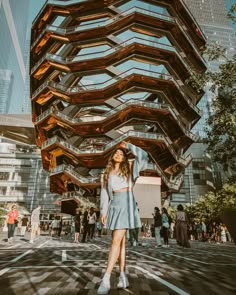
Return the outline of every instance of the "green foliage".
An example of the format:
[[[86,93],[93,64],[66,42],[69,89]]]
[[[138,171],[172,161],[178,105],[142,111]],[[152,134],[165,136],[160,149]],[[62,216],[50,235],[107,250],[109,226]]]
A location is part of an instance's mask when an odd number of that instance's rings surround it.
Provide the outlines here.
[[[1,205],[0,207],[0,226],[4,225],[6,217],[6,211]]]
[[[234,171],[236,167],[236,147],[235,143],[236,135],[236,91],[235,87],[236,83],[236,55],[230,60],[226,59],[225,63],[221,64],[218,72],[208,74],[209,80],[208,80],[212,85],[211,89],[216,95],[212,103],[212,113],[208,119],[207,137],[205,141],[208,145],[208,149],[212,156],[214,161],[221,163],[226,170]],[[219,54],[223,54],[221,50]]]
[[[214,221],[220,221],[222,212],[226,208],[236,208],[236,186],[235,182],[232,184],[228,183],[224,185],[223,189],[216,193],[210,192],[200,198],[195,204],[187,206],[185,210],[189,222],[198,222],[203,221],[207,223]]]
[[[170,207],[168,209],[168,213],[172,219],[173,222],[175,222],[175,218],[176,208]]]
[[[232,175],[236,168],[236,147],[235,143],[236,135],[236,63],[236,54],[230,59],[226,58],[225,50],[218,43],[214,44],[208,45],[204,53],[209,61],[216,60],[220,61],[219,70],[216,72],[207,71],[205,74],[201,75],[192,74],[192,75],[188,82],[199,92],[203,87],[210,85],[210,89],[214,95],[214,99],[211,106],[212,112],[208,119],[208,127],[206,127],[207,136],[203,141],[209,145],[208,151],[211,153],[213,161],[221,163],[226,171],[227,170]]]
[[[236,23],[236,4],[232,5],[232,6],[227,15],[229,19],[231,19],[233,23]]]

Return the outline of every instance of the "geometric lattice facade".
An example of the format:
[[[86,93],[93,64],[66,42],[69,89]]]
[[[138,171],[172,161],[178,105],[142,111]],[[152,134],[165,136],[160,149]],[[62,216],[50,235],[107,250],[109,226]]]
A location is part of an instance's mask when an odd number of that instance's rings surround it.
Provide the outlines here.
[[[183,2],[179,0],[138,0],[56,1],[48,0],[33,23],[31,43],[31,84],[32,116],[35,127],[37,145],[41,148],[43,165],[46,170],[50,171],[51,191],[61,194],[80,189],[87,194],[93,194],[100,185],[100,175],[112,150],[124,140],[139,146],[148,152],[151,161],[142,175],[162,177],[162,191],[177,191],[181,183],[181,171],[191,162],[191,154],[184,158],[184,152],[197,138],[190,130],[202,115],[196,105],[204,93],[198,92],[187,82],[192,72],[202,73],[207,69],[199,49],[204,46],[206,41],[200,29]]]

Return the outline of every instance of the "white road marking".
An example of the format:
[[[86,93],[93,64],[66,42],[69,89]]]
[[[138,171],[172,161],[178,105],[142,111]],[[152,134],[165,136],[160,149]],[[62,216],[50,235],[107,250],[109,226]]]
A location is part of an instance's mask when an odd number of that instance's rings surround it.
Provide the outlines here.
[[[138,266],[126,266],[129,268],[134,268],[138,270],[152,278],[156,280],[170,289],[174,291],[178,294],[181,295],[190,295],[190,294],[181,289],[165,280],[154,274]],[[77,268],[75,269],[84,268],[89,268],[89,269],[93,268],[97,268],[99,267],[94,265],[88,266],[84,266],[80,264],[78,264],[75,266],[56,265],[54,266],[21,266],[5,268],[4,270],[0,271],[0,276],[4,274],[11,269],[44,269],[63,268]],[[128,293],[131,293],[132,295],[132,291]]]
[[[62,250],[62,262],[67,261],[67,256],[66,251],[68,250]]]
[[[9,263],[16,262],[25,256],[34,251],[30,250],[26,251],[28,252],[23,253],[20,255],[9,261]],[[9,271],[12,267],[7,267],[9,268],[5,268],[0,271],[0,276]]]
[[[0,276],[1,276],[10,270],[10,268],[6,268],[0,271]]]
[[[142,268],[138,266],[132,266],[136,269],[137,269],[142,272],[153,278],[169,288],[177,293],[181,295],[190,295],[190,293],[188,293],[174,285],[163,279],[154,274],[150,273],[149,271],[145,270]]]
[[[98,249],[101,249],[101,247],[95,244],[90,244],[93,246]]]
[[[8,249],[14,248],[21,245],[19,244],[13,244],[12,246],[5,248]]]
[[[153,260],[163,263],[165,262],[165,261],[151,256],[140,253],[136,251],[130,250],[126,251],[129,253],[130,252],[137,254],[137,255],[145,257],[150,259]]]
[[[24,253],[23,253],[20,255],[11,260],[10,262],[16,262],[22,258],[30,253],[34,252],[31,250],[29,250],[27,251]]]
[[[210,262],[206,262],[199,260],[197,260],[190,258],[178,255],[167,252],[161,251],[161,253],[171,256],[173,256],[183,259],[191,261],[198,263],[204,264],[207,265],[236,265],[236,263],[224,263]]]
[[[222,252],[216,253],[217,252],[211,253],[211,251],[202,249],[195,249],[196,251],[194,251],[194,255],[195,253],[196,255],[197,251],[200,252],[207,253],[208,255],[217,256],[222,256],[236,259],[236,256],[231,256],[226,254],[220,253]],[[221,251],[223,250],[221,249],[220,249]]]
[[[35,248],[40,248],[44,246],[45,244],[49,242],[49,240],[46,241],[40,245]]]

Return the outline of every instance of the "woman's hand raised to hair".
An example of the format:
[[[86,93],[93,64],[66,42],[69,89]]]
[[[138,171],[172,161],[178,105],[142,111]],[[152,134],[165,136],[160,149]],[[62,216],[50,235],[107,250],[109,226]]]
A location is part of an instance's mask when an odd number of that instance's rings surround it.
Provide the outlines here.
[[[123,140],[120,144],[121,149],[122,148],[126,148],[124,149],[128,148],[126,147],[127,143],[124,141]]]

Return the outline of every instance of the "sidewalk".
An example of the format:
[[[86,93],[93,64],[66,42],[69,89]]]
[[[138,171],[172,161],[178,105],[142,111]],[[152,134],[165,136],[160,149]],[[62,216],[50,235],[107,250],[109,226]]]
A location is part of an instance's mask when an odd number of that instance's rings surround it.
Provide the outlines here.
[[[33,245],[29,243],[29,235],[25,238],[17,237],[12,245],[3,240],[7,234],[0,233],[0,278],[1,294],[38,295],[64,294],[86,294],[91,295],[95,294],[106,266],[110,242],[110,237],[106,236],[96,240],[92,243],[77,244],[70,241],[38,236]],[[177,248],[175,241],[171,239],[171,247],[156,249],[154,238],[143,240],[145,246],[130,247],[127,243],[127,271],[130,283],[130,288],[126,290],[118,290],[116,286],[119,275],[119,270],[116,266],[111,277],[111,283],[112,289],[109,295],[127,294],[144,295],[163,295],[176,294],[185,295],[189,294],[194,295],[231,295],[235,294],[236,286],[235,274],[236,270],[236,248],[233,244],[221,245],[215,245],[199,242],[191,242],[192,248],[188,249]]]

